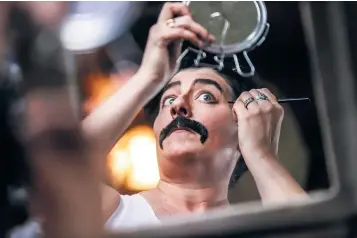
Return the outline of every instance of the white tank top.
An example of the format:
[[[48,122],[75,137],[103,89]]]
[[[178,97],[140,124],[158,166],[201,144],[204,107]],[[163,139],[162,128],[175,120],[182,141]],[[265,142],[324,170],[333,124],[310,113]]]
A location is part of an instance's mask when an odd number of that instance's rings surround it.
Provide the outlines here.
[[[120,203],[118,207],[111,216],[108,220],[105,225],[107,230],[111,230],[109,231],[120,229],[131,228],[139,226],[151,225],[160,224],[159,220],[156,216],[153,210],[149,204],[144,197],[139,194],[133,195],[121,195]],[[10,233],[10,238],[36,238],[40,233],[40,226],[38,222],[33,219],[31,219],[24,224],[13,229]]]
[[[149,204],[143,196],[139,194],[128,196],[130,195],[122,195],[120,203],[118,207],[111,216],[108,220],[105,227],[109,230],[126,228],[130,228],[138,226],[160,224],[159,220],[156,216],[153,210]]]

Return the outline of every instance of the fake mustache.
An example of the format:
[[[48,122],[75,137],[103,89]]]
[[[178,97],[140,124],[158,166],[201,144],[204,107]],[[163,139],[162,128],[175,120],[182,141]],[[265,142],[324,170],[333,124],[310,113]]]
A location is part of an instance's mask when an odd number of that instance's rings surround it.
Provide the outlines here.
[[[161,131],[159,139],[160,148],[163,149],[163,141],[169,136],[172,131],[179,128],[186,129],[193,131],[199,134],[200,136],[200,140],[202,144],[207,140],[208,136],[208,131],[206,127],[200,123],[196,121],[186,118],[187,117],[178,116],[168,125]]]

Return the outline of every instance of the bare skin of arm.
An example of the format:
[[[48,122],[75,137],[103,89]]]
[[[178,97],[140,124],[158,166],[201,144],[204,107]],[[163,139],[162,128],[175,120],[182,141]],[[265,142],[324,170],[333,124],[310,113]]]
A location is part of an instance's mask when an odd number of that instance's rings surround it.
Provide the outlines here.
[[[306,193],[285,168],[278,163],[278,148],[281,125],[283,119],[284,111],[274,95],[267,89],[253,89],[248,92],[242,93],[235,104],[234,109],[237,117],[239,145],[240,149],[246,164],[254,179],[261,197],[263,204],[285,202],[300,197],[307,197]],[[258,93],[262,93],[268,97],[268,100],[255,101],[244,107],[244,103],[247,99],[257,97]]]
[[[138,71],[124,86],[104,103],[90,114],[82,123],[82,127],[84,136],[89,143],[92,150],[96,152],[95,157],[104,160],[116,142],[132,122],[139,111],[154,96],[159,92],[174,74],[177,66],[175,61],[181,53],[179,49],[181,40],[187,40],[196,45],[202,45],[203,43],[198,36],[206,40],[208,31],[191,18],[188,7],[182,3],[166,3],[162,9],[160,15],[156,24],[151,27],[142,62]],[[105,185],[102,189],[102,208],[105,220],[107,220],[119,204],[120,196],[115,190]],[[175,18],[176,25],[173,29],[167,24],[167,20],[171,19],[178,14],[180,16]]]
[[[262,199],[263,204],[283,202],[291,200],[294,197],[307,197],[307,194],[283,166],[279,164],[277,158],[271,152],[267,151],[259,151],[250,153],[251,158],[247,158],[247,165],[255,181],[260,195]]]
[[[177,67],[176,60],[180,54],[180,42],[182,39],[190,41],[196,45],[204,44],[197,36],[201,36],[204,40],[207,36],[207,30],[193,20],[190,15],[188,7],[182,3],[166,3],[162,9],[160,15],[156,24],[151,27],[142,62],[138,71],[120,90],[107,101],[97,109],[83,121],[83,128],[85,136],[96,149],[101,157],[104,158],[114,145],[117,140],[127,128],[133,120],[141,108],[154,96],[159,92],[173,75]],[[176,14],[181,16],[175,18],[176,27],[172,28],[167,25],[167,20],[172,19]]]
[[[155,92],[154,80],[148,77],[145,77],[145,72],[138,72],[118,91],[83,120],[82,125],[83,132],[85,137],[89,143],[92,150],[96,152],[95,159],[101,160],[105,158],[117,141],[132,122],[139,111]],[[104,224],[107,221],[118,206],[120,202],[120,195],[118,191],[103,183],[101,190],[102,198],[102,215]],[[102,172],[104,170],[105,163],[100,163],[102,167]]]
[[[143,71],[139,71],[121,88],[105,102],[84,119],[82,126],[85,136],[88,140],[93,148],[97,151],[99,158],[105,158],[117,141],[132,122],[139,111],[150,99],[157,91],[158,86],[155,79]]]

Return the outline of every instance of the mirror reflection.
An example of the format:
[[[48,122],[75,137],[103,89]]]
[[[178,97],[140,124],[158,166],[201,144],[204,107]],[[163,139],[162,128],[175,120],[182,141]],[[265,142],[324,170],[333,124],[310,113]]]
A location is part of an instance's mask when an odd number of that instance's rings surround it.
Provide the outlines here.
[[[203,47],[207,38],[212,46],[220,42],[221,24],[206,25],[212,12],[221,12],[231,23],[225,39],[225,45],[235,45],[249,40],[249,36],[257,30],[259,11],[254,2],[192,2],[188,6],[183,3],[152,3],[148,4],[138,21],[127,27],[126,33],[107,41],[100,39],[95,40],[109,43],[90,53],[75,55],[78,77],[81,82],[81,92],[83,115],[82,127],[85,138],[91,146],[88,150],[104,165],[101,189],[102,216],[108,229],[121,229],[160,224],[177,216],[202,213],[209,210],[225,208],[242,202],[255,201],[266,206],[302,199],[309,200],[308,192],[315,189],[326,189],[328,185],[319,128],[313,102],[299,100],[283,103],[277,100],[313,97],[309,75],[308,60],[298,15],[294,19],[290,14],[298,12],[296,4],[276,3],[267,4],[268,22],[277,26],[260,47],[250,53],[257,72],[253,77],[242,77],[235,71],[233,57],[225,57],[222,71],[209,66],[216,52],[207,52],[208,57],[201,60],[209,64],[196,67],[191,63],[197,55],[188,54],[178,67],[175,62],[182,52],[180,40],[184,40],[199,49]],[[35,234],[41,230],[41,209],[32,209],[28,221],[14,230],[13,234]],[[31,208],[39,208],[42,204],[30,193],[29,202]],[[293,26],[283,23],[282,10],[286,17],[294,22]],[[237,57],[243,52],[236,51]]]
[[[230,28],[228,32],[225,40],[225,44],[229,45],[239,43],[245,41],[254,31],[258,23],[258,15],[256,3],[252,1],[243,2],[243,1],[215,2],[197,2],[193,1],[189,3],[189,7],[192,15],[196,22],[206,27],[212,34],[216,36],[217,42],[219,43],[221,39],[220,38],[221,36],[223,19],[218,19],[215,21],[210,18],[211,14],[217,12],[222,12],[224,16],[230,23]]]

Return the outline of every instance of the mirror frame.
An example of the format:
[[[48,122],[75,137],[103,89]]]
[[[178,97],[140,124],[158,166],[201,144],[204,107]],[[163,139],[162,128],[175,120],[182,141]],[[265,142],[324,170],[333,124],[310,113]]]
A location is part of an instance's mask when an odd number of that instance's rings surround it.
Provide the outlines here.
[[[268,21],[267,23],[268,16],[266,7],[264,1],[251,1],[254,3],[257,10],[257,25],[249,36],[243,41],[235,44],[225,45],[222,47],[225,54],[228,56],[250,50],[262,44],[268,32],[269,26]],[[217,44],[213,44],[203,49],[207,52],[215,54],[221,54],[221,46]],[[189,6],[191,1],[185,1],[183,2]]]

